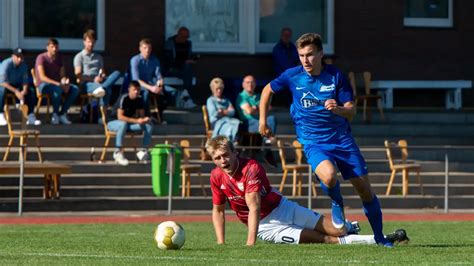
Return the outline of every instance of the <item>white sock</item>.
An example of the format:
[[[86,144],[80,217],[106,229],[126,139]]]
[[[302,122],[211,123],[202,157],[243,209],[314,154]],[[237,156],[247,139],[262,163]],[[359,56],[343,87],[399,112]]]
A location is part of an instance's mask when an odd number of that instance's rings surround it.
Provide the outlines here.
[[[376,244],[375,240],[373,235],[347,235],[345,236],[337,238],[339,239],[339,243],[343,245],[346,244]]]

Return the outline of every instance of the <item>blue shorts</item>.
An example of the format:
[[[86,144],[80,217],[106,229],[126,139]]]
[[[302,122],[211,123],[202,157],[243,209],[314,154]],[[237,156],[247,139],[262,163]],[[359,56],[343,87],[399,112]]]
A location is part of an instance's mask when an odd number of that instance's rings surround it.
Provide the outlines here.
[[[311,144],[304,145],[304,149],[309,165],[310,163],[314,172],[318,166],[323,160],[328,160],[334,164],[339,170],[342,176],[346,180],[352,178],[364,176],[368,174],[367,166],[364,159],[359,150],[356,146],[350,149],[333,149],[329,150],[323,149],[321,145]]]

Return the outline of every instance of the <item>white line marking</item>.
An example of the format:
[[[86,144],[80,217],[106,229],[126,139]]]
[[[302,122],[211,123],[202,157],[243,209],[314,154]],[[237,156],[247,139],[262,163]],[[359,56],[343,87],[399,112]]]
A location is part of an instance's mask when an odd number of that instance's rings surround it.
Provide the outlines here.
[[[198,261],[221,262],[234,262],[249,263],[247,262],[256,263],[275,263],[279,264],[284,263],[285,264],[295,263],[295,260],[288,260],[256,259],[246,259],[224,258],[212,258],[194,257],[172,256],[137,256],[115,255],[86,254],[72,254],[50,253],[8,253],[0,252],[0,256],[16,256],[20,257],[24,256],[53,257],[76,258],[87,258],[110,259],[123,259],[156,260],[171,260],[178,261],[182,260],[187,261]],[[340,260],[330,259],[325,256],[312,256],[312,258],[317,259],[318,262],[328,262],[351,263],[361,263],[361,260]],[[378,262],[366,261],[363,263],[376,263]]]

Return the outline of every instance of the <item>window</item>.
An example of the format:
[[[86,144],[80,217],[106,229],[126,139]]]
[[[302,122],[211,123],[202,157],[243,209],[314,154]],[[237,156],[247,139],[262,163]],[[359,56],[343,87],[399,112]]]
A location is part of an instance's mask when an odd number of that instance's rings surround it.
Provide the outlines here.
[[[274,45],[280,38],[280,32],[283,27],[290,27],[293,32],[293,42],[305,32],[315,32],[321,35],[325,44],[324,48],[326,53],[333,53],[332,40],[328,35],[331,30],[328,29],[328,23],[332,28],[333,23],[329,23],[328,10],[328,1],[322,0],[300,0],[296,1],[284,0],[259,0],[259,25],[257,51],[270,51]]]
[[[184,26],[189,27],[194,51],[203,52],[260,53],[270,53],[274,44],[279,40],[281,27],[289,27],[293,29],[293,41],[303,33],[311,31],[320,33],[323,37],[325,53],[330,54],[334,52],[333,35],[334,0],[301,0],[295,1],[283,0],[166,0],[166,37],[176,34],[178,28]]]
[[[6,48],[12,48],[20,46],[26,49],[41,50],[45,49],[47,39],[52,37],[58,39],[61,50],[78,50],[82,49],[82,35],[85,30],[90,29],[95,29],[97,37],[96,49],[103,50],[105,42],[104,38],[105,34],[104,17],[104,4],[105,0],[64,0],[60,1],[50,0],[22,0],[14,1],[0,0],[0,9],[6,8],[10,16],[0,18],[0,27],[5,24],[10,26],[6,31],[11,33],[10,35],[6,34],[2,44],[1,31],[0,29],[0,46]]]
[[[8,24],[8,11],[7,13],[8,6],[8,2],[4,0],[0,0],[0,47],[6,47],[7,45],[7,27],[6,27]]]
[[[425,27],[453,27],[453,0],[405,0],[404,26]]]
[[[181,26],[185,26],[190,29],[190,38],[193,42],[194,50],[223,52],[230,48],[236,51],[244,52],[245,41],[246,37],[242,35],[242,28],[240,16],[244,1],[232,0],[167,0],[166,4],[166,32],[168,37],[175,35],[177,31]]]

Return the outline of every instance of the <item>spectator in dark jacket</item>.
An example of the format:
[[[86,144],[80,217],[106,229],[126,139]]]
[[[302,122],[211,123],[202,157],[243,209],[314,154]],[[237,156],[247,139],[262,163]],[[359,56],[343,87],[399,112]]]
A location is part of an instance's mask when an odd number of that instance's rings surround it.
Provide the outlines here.
[[[296,47],[291,41],[292,34],[292,30],[290,28],[286,27],[282,28],[279,42],[275,45],[272,52],[274,69],[276,76],[278,76],[287,69],[299,65],[299,59]]]
[[[180,27],[176,35],[171,37],[166,41],[164,49],[165,49],[165,56],[166,70],[164,73],[165,76],[172,76],[177,77],[182,79],[184,83],[184,89],[191,91],[192,86],[193,72],[193,66],[197,62],[193,59],[192,50],[192,43],[189,39],[190,34],[189,30],[185,27]]]

